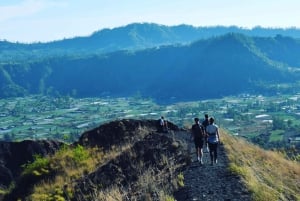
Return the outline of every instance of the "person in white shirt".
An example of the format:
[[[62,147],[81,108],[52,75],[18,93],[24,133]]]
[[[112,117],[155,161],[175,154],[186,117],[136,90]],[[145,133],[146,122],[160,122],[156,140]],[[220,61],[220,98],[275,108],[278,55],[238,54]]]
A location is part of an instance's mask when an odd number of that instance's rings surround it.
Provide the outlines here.
[[[168,133],[168,123],[166,119],[165,121],[165,119],[162,115],[159,121],[159,127],[158,131],[164,133]]]
[[[208,142],[209,150],[211,161],[211,165],[215,164],[213,163],[217,164],[217,151],[218,145],[220,141],[220,137],[218,129],[218,127],[215,123],[214,125],[214,119],[212,116],[209,120],[209,124],[206,128],[206,133],[208,136]]]

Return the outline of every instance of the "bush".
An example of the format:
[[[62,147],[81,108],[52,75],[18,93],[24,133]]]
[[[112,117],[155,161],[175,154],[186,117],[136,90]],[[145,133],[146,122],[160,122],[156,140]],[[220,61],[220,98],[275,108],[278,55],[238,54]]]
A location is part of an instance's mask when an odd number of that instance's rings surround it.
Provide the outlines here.
[[[47,174],[49,172],[48,170],[50,162],[49,158],[45,158],[40,155],[34,155],[34,161],[32,163],[28,163],[22,166],[24,169],[23,174],[32,174],[38,176],[45,174]]]
[[[184,177],[183,173],[179,173],[179,175],[177,177],[177,182],[179,186],[180,187],[184,187]]]
[[[175,201],[175,199],[174,198],[170,196],[166,196],[165,201]]]
[[[89,155],[87,151],[88,150],[85,150],[83,146],[79,145],[77,145],[77,146],[73,151],[73,157],[74,161],[76,161],[78,163],[87,159],[88,159]]]

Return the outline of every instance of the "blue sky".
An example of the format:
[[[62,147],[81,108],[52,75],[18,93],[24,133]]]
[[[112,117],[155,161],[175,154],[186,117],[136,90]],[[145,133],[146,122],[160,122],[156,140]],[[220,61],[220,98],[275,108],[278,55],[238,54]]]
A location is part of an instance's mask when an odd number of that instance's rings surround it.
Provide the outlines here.
[[[300,0],[0,0],[0,40],[27,42],[50,41],[79,36],[87,36],[100,29],[122,26],[135,22],[150,22],[167,25],[187,24],[196,26],[233,25],[246,28],[250,28],[255,26],[272,27],[296,27],[300,28]]]

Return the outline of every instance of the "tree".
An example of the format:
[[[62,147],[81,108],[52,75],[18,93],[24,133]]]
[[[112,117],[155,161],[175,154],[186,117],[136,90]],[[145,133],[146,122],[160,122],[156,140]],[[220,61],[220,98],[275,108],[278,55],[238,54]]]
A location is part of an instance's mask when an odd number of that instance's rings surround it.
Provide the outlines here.
[[[273,130],[275,130],[280,129],[285,130],[287,125],[286,124],[284,120],[278,117],[273,117]]]
[[[287,122],[288,127],[290,128],[292,124],[293,123],[291,119],[290,118]]]

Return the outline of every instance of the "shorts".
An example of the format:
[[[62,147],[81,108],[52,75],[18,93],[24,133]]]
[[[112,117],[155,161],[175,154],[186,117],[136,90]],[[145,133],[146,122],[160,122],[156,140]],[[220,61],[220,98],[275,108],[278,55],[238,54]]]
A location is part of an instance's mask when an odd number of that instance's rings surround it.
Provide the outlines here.
[[[194,139],[195,146],[196,150],[198,148],[202,149],[203,147],[203,139],[199,138],[200,139]]]

